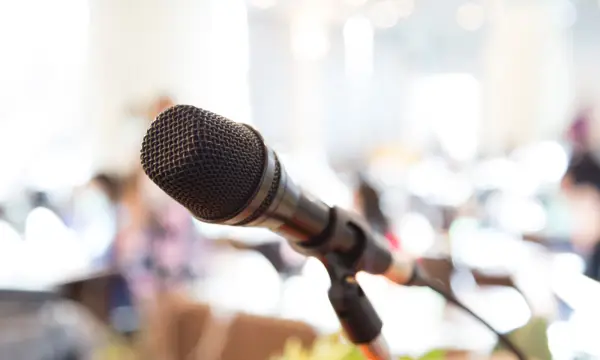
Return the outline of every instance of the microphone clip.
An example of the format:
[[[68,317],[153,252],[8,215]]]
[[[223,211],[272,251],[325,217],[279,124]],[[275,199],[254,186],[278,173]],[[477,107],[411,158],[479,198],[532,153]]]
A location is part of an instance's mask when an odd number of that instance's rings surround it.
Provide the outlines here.
[[[372,304],[355,278],[356,272],[348,268],[339,254],[330,253],[324,256],[323,261],[331,280],[331,286],[328,292],[330,302],[338,318],[346,336],[350,341],[359,347],[367,359],[382,360],[391,359],[389,349],[381,334],[383,323]]]
[[[353,273],[364,271],[373,274],[384,274],[390,267],[393,262],[393,257],[387,245],[368,225],[360,216],[342,208],[335,206],[330,209],[329,224],[321,234],[301,243],[292,243],[292,247],[301,253],[318,258],[325,263],[325,258],[335,253],[337,263]]]

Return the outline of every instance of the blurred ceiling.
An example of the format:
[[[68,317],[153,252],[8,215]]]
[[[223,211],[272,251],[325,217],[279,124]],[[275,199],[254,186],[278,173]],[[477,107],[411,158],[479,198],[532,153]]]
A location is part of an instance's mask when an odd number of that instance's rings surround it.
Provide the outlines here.
[[[432,71],[436,71],[440,61],[452,66],[461,67],[461,63],[465,61],[471,64],[480,52],[487,33],[491,15],[503,3],[555,4],[557,20],[571,29],[575,60],[579,58],[579,53],[586,55],[600,53],[596,35],[600,30],[600,3],[596,0],[551,0],[547,1],[533,0],[444,0],[307,0],[248,0],[251,10],[251,16],[263,18],[269,17],[287,22],[293,16],[304,13],[322,19],[332,28],[340,27],[349,17],[360,14],[369,17],[378,28],[378,37],[383,41],[392,41],[417,63]]]

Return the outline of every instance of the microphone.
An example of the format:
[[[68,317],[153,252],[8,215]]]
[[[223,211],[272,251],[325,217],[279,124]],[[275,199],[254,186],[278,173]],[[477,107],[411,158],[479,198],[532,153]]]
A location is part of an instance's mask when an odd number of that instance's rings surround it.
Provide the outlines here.
[[[428,286],[451,302],[469,313],[498,335],[500,340],[521,359],[526,359],[512,342],[475,314],[444,289],[441,288],[419,269],[414,260],[402,252],[392,253],[383,239],[373,231],[360,216],[336,206],[332,207],[304,192],[288,177],[275,152],[266,146],[261,135],[250,126],[234,122],[211,112],[188,105],[176,105],[162,112],[151,125],[144,138],[141,151],[141,161],[144,171],[155,184],[192,213],[198,220],[211,223],[239,226],[256,226],[265,227],[285,237],[298,252],[318,258],[325,265],[332,280],[329,298],[349,339],[357,344],[368,359],[391,359],[389,348],[381,334],[382,322],[354,278],[356,272],[361,271],[384,276],[396,284]]]
[[[212,112],[188,105],[176,105],[162,112],[151,125],[144,138],[141,151],[141,161],[143,169],[150,179],[171,197],[188,209],[193,216],[203,222],[237,226],[254,226],[265,227],[281,235],[289,241],[296,251],[317,258],[326,263],[328,254],[336,254],[348,268],[355,272],[361,271],[384,276],[395,283],[403,285],[412,284],[417,276],[415,262],[405,254],[391,252],[383,238],[371,230],[362,217],[336,206],[330,207],[302,190],[288,177],[275,152],[266,146],[261,135],[249,125],[234,122]]]

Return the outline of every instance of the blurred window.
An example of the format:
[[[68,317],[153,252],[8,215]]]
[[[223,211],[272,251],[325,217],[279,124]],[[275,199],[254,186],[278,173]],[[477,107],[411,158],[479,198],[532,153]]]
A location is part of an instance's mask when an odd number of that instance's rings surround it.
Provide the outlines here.
[[[17,178],[25,170],[24,165],[48,150],[52,142],[74,134],[78,122],[81,118],[82,89],[88,34],[88,10],[86,1],[69,0],[46,1],[42,0],[0,1],[0,42],[4,51],[0,63],[0,163],[4,175],[0,182],[0,194],[12,185],[18,184]]]

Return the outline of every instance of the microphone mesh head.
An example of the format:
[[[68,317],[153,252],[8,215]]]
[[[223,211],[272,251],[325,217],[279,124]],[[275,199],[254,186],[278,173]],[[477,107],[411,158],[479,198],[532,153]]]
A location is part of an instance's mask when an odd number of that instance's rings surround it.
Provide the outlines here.
[[[246,126],[236,123],[214,113],[188,105],[177,105],[162,112],[151,125],[144,138],[141,153],[142,167],[151,180],[170,196],[187,208],[199,219],[208,221],[225,220],[231,218],[243,209],[253,196],[259,187],[265,163],[265,147],[261,138]]]

